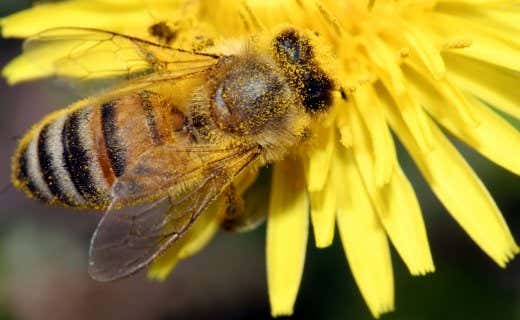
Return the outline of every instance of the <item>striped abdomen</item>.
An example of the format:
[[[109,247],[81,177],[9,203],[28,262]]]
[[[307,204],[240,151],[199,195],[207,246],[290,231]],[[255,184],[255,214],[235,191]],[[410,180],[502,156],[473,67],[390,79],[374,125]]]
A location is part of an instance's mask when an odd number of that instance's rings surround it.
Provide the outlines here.
[[[126,95],[105,103],[71,108],[53,113],[32,129],[22,140],[13,160],[13,184],[31,196],[48,203],[76,207],[104,209],[110,202],[110,189],[115,179],[123,174],[128,163],[149,148],[162,143],[171,137],[172,130],[178,129],[171,126],[178,122],[179,112],[171,113],[171,106],[152,93],[144,91],[139,93]]]

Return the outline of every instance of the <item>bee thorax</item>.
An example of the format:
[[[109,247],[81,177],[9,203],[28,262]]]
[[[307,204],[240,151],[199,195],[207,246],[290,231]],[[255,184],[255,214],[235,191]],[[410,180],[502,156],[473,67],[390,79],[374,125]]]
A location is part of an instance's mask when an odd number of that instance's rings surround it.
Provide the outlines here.
[[[254,134],[261,130],[269,122],[285,113],[288,105],[292,99],[292,94],[288,85],[283,77],[273,71],[271,67],[258,61],[250,60],[242,62],[235,63],[235,68],[229,70],[222,79],[216,83],[215,90],[212,99],[211,114],[217,125],[223,130],[231,133],[244,134]]]

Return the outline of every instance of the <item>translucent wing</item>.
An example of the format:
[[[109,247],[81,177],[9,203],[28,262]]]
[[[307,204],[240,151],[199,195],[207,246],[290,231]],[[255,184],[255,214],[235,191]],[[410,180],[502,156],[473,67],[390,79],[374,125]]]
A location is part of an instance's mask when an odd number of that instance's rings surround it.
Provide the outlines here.
[[[153,199],[151,203],[135,206],[129,206],[122,210],[109,209],[98,225],[91,242],[89,272],[94,279],[101,281],[108,281],[127,276],[146,266],[184,234],[196,219],[221,193],[239,173],[257,158],[260,153],[258,147],[253,148],[215,149],[197,148],[180,150],[174,146],[161,146],[145,154],[120,177],[113,187],[113,201],[111,208],[128,205],[143,197]],[[151,161],[170,158],[170,164],[176,164],[178,168]],[[184,160],[193,164],[181,165],[177,160]],[[159,190],[159,197],[155,196]]]
[[[56,76],[75,79],[82,81],[93,81],[101,79],[124,80],[150,73],[189,72],[213,65],[219,57],[218,55],[190,51],[159,44],[146,40],[109,31],[89,28],[53,28],[42,32],[26,40],[24,47],[24,56],[34,58],[34,62],[41,66],[41,76]]]

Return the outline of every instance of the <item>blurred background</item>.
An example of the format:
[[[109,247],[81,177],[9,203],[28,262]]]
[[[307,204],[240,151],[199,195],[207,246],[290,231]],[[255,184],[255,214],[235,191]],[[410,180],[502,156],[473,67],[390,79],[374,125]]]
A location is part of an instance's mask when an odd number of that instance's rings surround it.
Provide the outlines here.
[[[95,213],[78,212],[45,206],[26,198],[9,186],[0,195],[0,319],[161,319],[269,319],[264,253],[265,225],[250,233],[240,235],[221,233],[198,255],[179,264],[170,278],[164,283],[151,282],[142,274],[114,283],[97,283],[87,276],[87,254],[90,238],[100,216]],[[515,259],[505,271],[495,265],[466,235],[435,198],[410,159],[400,147],[400,159],[417,192],[424,214],[437,271],[425,277],[411,277],[397,254],[393,251],[396,295],[396,312],[382,316],[382,320],[477,319],[520,319],[520,259]],[[351,275],[337,236],[334,246],[318,251],[310,239],[302,284],[293,319],[372,319]],[[9,185],[10,157],[20,136],[44,115],[77,99],[78,95],[50,81],[40,81],[11,86],[0,80],[0,187]],[[520,241],[520,179],[486,160],[461,144],[457,144],[491,192],[516,238]],[[0,39],[0,68],[19,53],[22,41]],[[31,1],[3,0],[0,4],[0,17],[29,6]]]

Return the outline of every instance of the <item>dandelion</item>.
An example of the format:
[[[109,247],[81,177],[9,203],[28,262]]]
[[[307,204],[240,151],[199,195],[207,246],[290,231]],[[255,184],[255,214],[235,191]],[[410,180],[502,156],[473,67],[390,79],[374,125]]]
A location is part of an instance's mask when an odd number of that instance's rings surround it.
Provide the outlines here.
[[[267,265],[269,294],[273,316],[288,315],[292,313],[302,274],[310,223],[313,228],[316,247],[325,248],[332,243],[337,225],[351,271],[372,314],[376,317],[394,309],[394,285],[389,243],[394,246],[412,275],[420,275],[435,271],[420,207],[412,186],[399,165],[391,132],[402,142],[431,188],[453,217],[481,249],[502,268],[520,251],[494,201],[478,177],[445,135],[445,130],[492,161],[514,173],[520,174],[520,133],[493,109],[520,119],[519,64],[519,30],[520,8],[516,1],[425,0],[421,1],[247,0],[194,1],[166,0],[144,1],[88,0],[70,0],[57,3],[42,4],[0,20],[4,37],[25,37],[51,27],[82,26],[101,28],[146,38],[148,27],[158,21],[174,21],[181,35],[173,43],[179,47],[197,30],[222,39],[245,36],[284,24],[315,31],[329,47],[333,74],[348,96],[347,100],[338,99],[328,117],[315,131],[313,147],[274,164],[267,224]],[[153,278],[165,278],[178,260],[192,255],[206,244],[217,229],[218,223],[213,214],[206,214],[182,241],[154,264],[149,271]],[[53,68],[53,62],[68,53],[54,48],[46,51],[24,53],[4,68],[3,75],[12,83],[67,72]],[[33,60],[41,61],[36,68]]]

